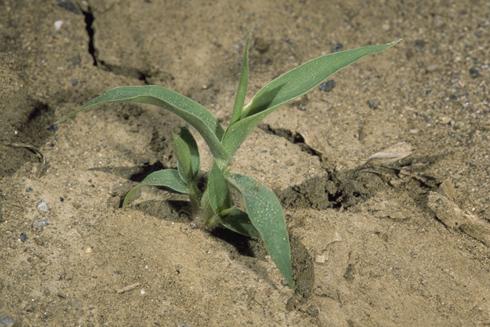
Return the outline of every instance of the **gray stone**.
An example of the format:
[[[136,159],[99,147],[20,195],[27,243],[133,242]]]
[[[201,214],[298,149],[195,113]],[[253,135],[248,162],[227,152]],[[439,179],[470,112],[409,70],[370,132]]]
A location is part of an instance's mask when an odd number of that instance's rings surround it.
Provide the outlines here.
[[[19,240],[22,242],[26,242],[28,239],[28,237],[26,233],[24,232],[22,232],[19,236]]]
[[[37,206],[37,210],[42,213],[47,213],[49,211],[49,207],[47,202],[43,200],[42,200],[38,202],[36,208]]]
[[[380,104],[379,100],[373,99],[371,99],[367,101],[367,105],[368,103],[369,108],[373,109],[377,109],[378,108]]]
[[[336,82],[333,80],[329,80],[320,84],[319,89],[324,92],[329,92],[333,90],[336,85]]]
[[[0,327],[13,327],[15,324],[15,320],[9,316],[5,315],[0,315]]]
[[[477,78],[481,76],[480,71],[478,68],[474,67],[473,67],[469,69],[469,73],[471,78]]]
[[[32,224],[32,228],[36,230],[41,231],[43,230],[45,226],[49,225],[49,221],[46,217],[45,219],[41,219],[35,220]]]

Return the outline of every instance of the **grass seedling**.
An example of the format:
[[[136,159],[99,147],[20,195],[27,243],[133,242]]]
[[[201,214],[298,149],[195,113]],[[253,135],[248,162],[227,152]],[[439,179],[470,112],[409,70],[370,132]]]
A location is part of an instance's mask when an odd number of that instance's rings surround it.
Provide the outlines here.
[[[124,206],[128,205],[138,194],[138,189],[144,186],[157,186],[188,195],[192,205],[194,218],[209,230],[220,226],[255,239],[262,239],[269,254],[290,287],[294,286],[291,252],[287,227],[280,202],[272,190],[250,177],[232,173],[229,167],[234,154],[246,138],[263,119],[282,105],[310,91],[334,73],[368,55],[378,53],[395,45],[397,42],[380,45],[373,45],[326,55],[313,59],[275,78],[256,93],[249,103],[245,105],[249,71],[248,57],[249,47],[247,43],[244,50],[241,75],[230,121],[226,129],[222,127],[214,115],[200,104],[172,90],[156,85],[122,87],[114,88],[91,100],[77,112],[89,110],[104,103],[121,102],[129,102],[155,105],[172,112],[182,118],[203,137],[214,159],[211,170],[207,174],[207,183],[203,189],[198,186],[200,171],[200,157],[195,139],[187,128],[183,128],[174,137],[173,143],[178,165],[176,169],[164,169],[149,174],[143,181],[128,192],[124,200]]]

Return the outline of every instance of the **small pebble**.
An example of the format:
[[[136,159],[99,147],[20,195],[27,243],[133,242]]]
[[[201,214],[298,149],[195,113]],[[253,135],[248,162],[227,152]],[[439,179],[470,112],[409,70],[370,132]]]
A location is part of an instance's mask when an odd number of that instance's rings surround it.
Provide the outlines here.
[[[315,258],[315,262],[317,263],[321,263],[321,264],[326,262],[326,256],[324,255],[317,255]]]
[[[331,47],[331,52],[337,52],[343,49],[343,44],[339,42],[334,43]]]
[[[32,228],[36,230],[41,231],[43,230],[45,226],[49,225],[49,220],[47,219],[41,219],[34,221],[32,224]]]
[[[31,187],[27,187],[25,191],[28,193],[29,193],[33,191],[33,188]]]
[[[254,46],[257,51],[261,53],[264,53],[268,51],[270,47],[270,42],[269,42],[262,38],[259,37],[255,39]]]
[[[57,20],[56,22],[55,20],[54,26],[56,31],[59,31],[61,28],[63,24],[63,21],[61,20]]]
[[[48,131],[53,132],[57,131],[58,129],[58,125],[56,124],[52,124],[48,126],[47,129]]]
[[[92,253],[93,251],[94,250],[90,247],[88,247],[85,249],[85,253],[88,254]]]
[[[426,44],[426,42],[425,41],[421,39],[419,39],[415,40],[415,44],[414,42],[416,48],[419,49],[419,50],[424,48]]]
[[[297,109],[301,111],[306,111],[307,109],[305,104],[301,103],[295,107],[297,108]]]
[[[147,292],[143,289],[141,289],[140,292],[141,295],[145,295],[146,293]]]
[[[47,213],[49,211],[49,207],[46,201],[42,200],[38,202],[36,208],[37,206],[37,210],[42,213]]]
[[[329,92],[333,90],[336,85],[336,82],[333,80],[329,80],[320,84],[319,89],[324,92]]]
[[[15,324],[15,320],[9,316],[5,315],[0,315],[0,327],[13,327]]]
[[[370,107],[368,108],[375,109],[379,108],[380,102],[380,101],[375,99],[371,99],[367,101],[368,106]]]
[[[473,67],[469,69],[469,73],[471,78],[477,78],[481,76],[480,71],[478,68],[474,67]]]
[[[23,242],[27,241],[28,237],[26,233],[24,232],[23,232],[19,235],[19,239],[22,243]]]
[[[306,312],[309,313],[307,314],[313,317],[318,317],[319,313],[319,310],[317,306],[315,305],[311,305],[307,308]]]
[[[443,117],[442,116],[440,120],[441,122],[441,123],[446,125],[451,123],[451,121],[452,121],[450,117],[444,116]]]

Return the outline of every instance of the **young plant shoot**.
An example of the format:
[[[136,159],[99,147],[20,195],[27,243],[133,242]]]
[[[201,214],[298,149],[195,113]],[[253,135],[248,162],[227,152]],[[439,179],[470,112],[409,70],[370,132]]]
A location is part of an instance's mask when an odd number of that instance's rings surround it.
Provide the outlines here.
[[[205,228],[211,230],[219,226],[251,238],[262,239],[269,254],[290,287],[294,286],[291,252],[288,232],[282,207],[280,202],[272,190],[250,177],[236,174],[230,171],[229,166],[235,153],[247,137],[264,118],[284,104],[311,91],[332,74],[366,56],[378,53],[395,45],[397,41],[387,44],[373,45],[326,55],[313,59],[277,77],[262,88],[255,94],[249,103],[245,105],[248,84],[249,66],[248,59],[249,48],[248,43],[244,49],[241,75],[230,121],[227,127],[223,128],[215,116],[202,105],[176,92],[161,86],[154,85],[121,87],[112,89],[91,100],[77,112],[89,110],[99,105],[114,102],[129,102],[156,105],[181,117],[203,137],[214,159],[211,170],[207,174],[207,184],[203,187],[198,185],[200,174],[200,157],[195,139],[187,128],[183,128],[174,137],[173,143],[178,165],[176,169],[164,169],[149,174],[143,181],[128,192],[124,200],[125,207],[137,196],[139,188],[146,186],[164,187],[174,192],[188,195],[192,205],[194,218],[201,222]],[[240,198],[236,204],[232,192]]]

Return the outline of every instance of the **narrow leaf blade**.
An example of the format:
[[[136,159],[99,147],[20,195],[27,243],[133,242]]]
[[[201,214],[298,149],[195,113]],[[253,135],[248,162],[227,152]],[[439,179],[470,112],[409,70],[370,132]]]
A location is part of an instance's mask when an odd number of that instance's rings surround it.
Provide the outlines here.
[[[242,69],[239,83],[236,95],[232,116],[230,121],[230,125],[239,120],[241,116],[242,112],[248,87],[249,71],[249,40],[248,38],[244,48],[242,64]]]
[[[72,116],[79,112],[93,109],[95,106],[106,103],[119,102],[131,102],[156,105],[168,110],[178,115],[196,129],[203,137],[215,157],[223,160],[227,160],[228,156],[221,145],[220,140],[224,132],[218,121],[205,107],[189,98],[169,89],[155,85],[148,85],[144,86],[130,86],[114,88],[91,100],[83,107],[71,115]]]
[[[245,236],[255,239],[260,239],[260,235],[259,233],[250,220],[246,212],[245,212],[235,207],[227,210],[227,213],[221,216],[221,224],[226,228],[232,231]]]
[[[200,170],[200,158],[198,146],[193,136],[188,129],[184,127],[184,128],[181,129],[181,136],[189,147],[191,158],[192,172],[194,177],[198,175]]]
[[[156,186],[165,187],[177,192],[186,194],[189,193],[188,187],[186,185],[182,180],[177,170],[175,169],[162,169],[154,172],[145,177],[142,182],[141,182],[130,190],[126,195],[123,202],[123,207],[125,207],[131,202],[138,196],[138,191],[144,186]]]
[[[261,89],[243,111],[241,119],[228,127],[222,142],[227,153],[233,155],[245,139],[252,131],[264,118],[275,110],[281,105],[307,93],[330,76],[345,67],[368,55],[378,53],[395,45],[398,41],[381,45],[373,45],[356,49],[339,52],[319,57],[309,61],[289,71],[275,79]]]
[[[196,142],[192,135],[188,129],[184,127],[180,131],[179,135],[174,135],[174,146],[176,155],[178,162],[178,169],[180,174],[184,180],[188,183],[192,183],[197,175],[198,175],[200,167],[200,161],[198,147]]]
[[[246,116],[249,116],[267,109],[272,109],[296,98],[306,93],[318,85],[332,74],[368,55],[378,53],[395,45],[398,41],[386,44],[365,46],[360,48],[343,51],[318,57],[307,62],[283,74],[272,81],[259,90],[247,107]]]
[[[229,191],[228,184],[225,178],[221,169],[214,163],[208,175],[208,186],[207,186],[209,202],[214,212],[218,213],[222,210],[229,207],[231,203],[230,193]]]
[[[256,228],[265,244],[266,249],[282,274],[287,281],[290,287],[294,287],[291,252],[288,233],[284,215],[280,202],[273,191],[249,177],[235,174],[230,176],[228,180],[241,194],[243,198],[246,211],[252,224]]]

